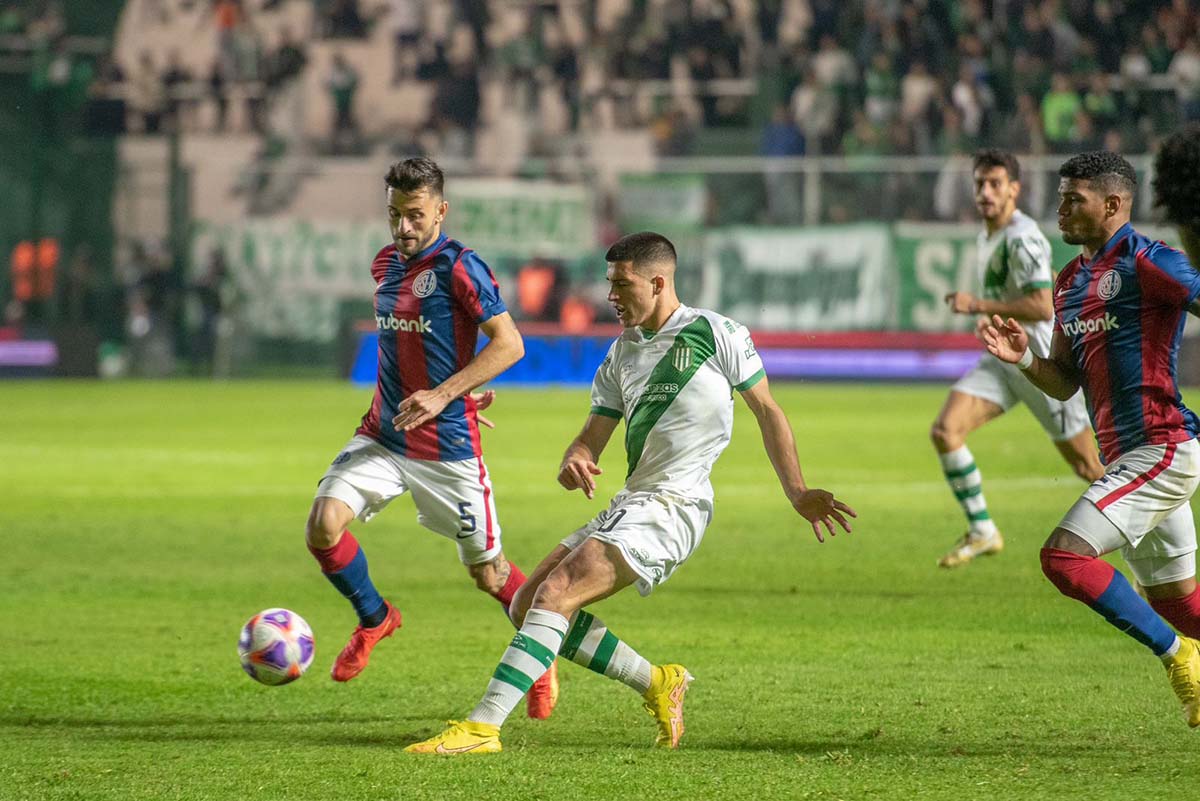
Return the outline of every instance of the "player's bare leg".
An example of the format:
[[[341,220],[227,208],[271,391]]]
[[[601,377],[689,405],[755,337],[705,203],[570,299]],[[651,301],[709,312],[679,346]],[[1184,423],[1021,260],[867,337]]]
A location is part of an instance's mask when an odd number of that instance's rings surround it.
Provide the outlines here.
[[[1063,458],[1072,469],[1078,477],[1090,483],[1099,479],[1104,475],[1104,468],[1100,460],[1094,437],[1090,429],[1085,429],[1070,439],[1054,442],[1055,446]]]
[[[328,580],[351,603],[359,617],[359,624],[352,634],[349,642],[336,659],[331,669],[331,675],[335,681],[347,681],[358,675],[367,665],[371,652],[379,641],[393,633],[401,624],[401,612],[380,596],[370,579],[365,554],[355,538],[346,528],[356,515],[344,501],[330,497],[319,497],[314,500],[306,526],[306,542]]]
[[[1062,527],[1055,529],[1041,551],[1043,573],[1063,594],[1086,604],[1119,630],[1146,646],[1161,660],[1168,674],[1168,680],[1182,706],[1189,726],[1200,727],[1200,643],[1188,636],[1177,636],[1149,603],[1135,592],[1129,582],[1104,559],[1086,539]],[[1181,592],[1190,584],[1185,581],[1144,589],[1158,593]],[[1194,578],[1190,585],[1195,590]]]
[[[952,389],[930,430],[931,440],[939,456],[944,476],[967,518],[967,531],[939,561],[939,566],[949,568],[961,566],[980,556],[998,553],[1003,549],[1003,538],[990,516],[982,489],[982,476],[966,443],[967,435],[1004,413],[1003,408],[988,400]]]
[[[487,562],[467,566],[468,571],[478,588],[500,601],[511,620],[511,611],[515,597],[528,580],[517,566],[511,564],[501,552],[493,559]],[[551,714],[558,701],[559,687],[556,662],[532,685],[527,696],[526,710],[529,717],[535,719],[547,719]]]

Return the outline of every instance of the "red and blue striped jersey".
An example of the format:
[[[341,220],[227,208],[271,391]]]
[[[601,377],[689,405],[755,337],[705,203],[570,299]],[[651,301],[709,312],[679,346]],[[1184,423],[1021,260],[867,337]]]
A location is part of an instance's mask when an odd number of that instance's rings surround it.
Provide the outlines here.
[[[1200,295],[1200,275],[1181,252],[1143,236],[1126,223],[1089,262],[1079,255],[1060,272],[1054,288],[1055,330],[1067,338],[1081,381],[1092,423],[1105,462],[1111,464],[1123,454],[1139,446],[1183,442],[1200,434],[1200,419],[1183,404],[1176,380],[1178,352],[1188,306]]]
[[[465,367],[475,355],[479,325],[507,310],[491,270],[474,252],[442,234],[428,248],[406,260],[391,244],[380,250],[370,267],[376,284],[374,301],[378,338],[378,378],[373,402],[356,433],[371,437],[396,453],[411,458],[438,461],[456,461],[482,456],[475,403],[468,397],[454,399],[435,419],[409,432],[395,431],[391,422],[404,398],[417,391],[434,388]]]

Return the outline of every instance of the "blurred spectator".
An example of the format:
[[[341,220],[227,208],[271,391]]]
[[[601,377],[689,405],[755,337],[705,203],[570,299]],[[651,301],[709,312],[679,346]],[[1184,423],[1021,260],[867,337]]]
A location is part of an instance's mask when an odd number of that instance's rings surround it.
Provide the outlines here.
[[[1176,82],[1176,94],[1181,118],[1188,122],[1200,119],[1200,48],[1195,37],[1187,37],[1182,49],[1174,54],[1167,72]]]
[[[834,153],[836,146],[836,129],[839,113],[839,101],[834,91],[828,87],[821,85],[817,79],[815,73],[809,72],[805,76],[801,85],[797,87],[792,96],[791,107],[793,118],[806,137],[806,148],[818,154]]]
[[[359,9],[358,0],[333,0],[332,5],[326,16],[327,35],[331,38],[364,38],[367,33],[367,27]]]
[[[281,30],[279,46],[267,57],[264,78],[266,88],[270,91],[277,90],[301,74],[308,60],[304,45],[295,39],[290,27],[285,27]]]
[[[0,11],[0,35],[14,36],[24,33],[26,26],[26,18],[19,5],[10,3],[4,6]]]
[[[228,271],[224,251],[219,247],[214,247],[210,253],[203,275],[190,287],[198,318],[198,325],[190,340],[193,350],[191,355],[195,369],[202,375],[213,375],[215,360],[222,323],[222,315],[228,290]]]
[[[1088,90],[1083,97],[1083,107],[1101,129],[1120,124],[1120,111],[1116,97],[1111,89],[1108,75],[1104,73],[1096,73],[1092,75]]]
[[[1052,78],[1050,91],[1043,97],[1041,108],[1045,137],[1051,149],[1058,151],[1069,149],[1069,143],[1076,136],[1074,128],[1077,114],[1082,106],[1079,96],[1072,85],[1070,77],[1063,73],[1055,73]]]
[[[657,117],[651,126],[651,132],[654,138],[658,155],[672,157],[686,156],[691,154],[695,136],[694,125],[684,110],[674,107]]]
[[[800,220],[800,174],[793,167],[779,168],[772,165],[766,168],[764,176],[766,195],[766,218],[772,224],[798,224]],[[787,104],[777,104],[773,111],[771,120],[764,129],[760,147],[760,154],[769,158],[793,158],[805,155],[805,138],[790,114]]]
[[[179,51],[173,48],[169,53],[167,63],[161,76],[162,89],[164,97],[164,122],[173,129],[178,130],[182,127],[180,117],[186,115],[186,110],[194,107],[194,98],[190,93],[193,76],[182,63]]]
[[[869,120],[876,125],[887,124],[897,112],[900,88],[894,64],[888,53],[877,51],[871,58],[871,64],[865,75],[865,91],[864,110]]]
[[[357,72],[345,59],[340,52],[334,54],[332,63],[325,85],[330,94],[334,110],[334,116],[330,144],[332,153],[344,153],[357,149],[359,142],[359,127],[354,112],[354,99],[358,87],[359,77]]]
[[[398,83],[415,72],[415,60],[410,57],[421,36],[422,24],[422,10],[420,0],[389,0],[386,10],[386,23],[392,39],[393,47],[392,84]]]
[[[210,96],[214,103],[215,111],[214,128],[216,132],[224,132],[226,128],[228,107],[227,81],[221,59],[217,58],[213,64],[208,79],[208,87]]]
[[[223,76],[230,77],[238,75],[238,54],[237,31],[243,20],[243,12],[241,0],[215,0],[213,7],[213,20],[217,32],[218,56]]]
[[[153,135],[159,131],[164,108],[165,99],[162,82],[149,51],[143,51],[139,57],[138,64],[127,85],[128,98],[127,103],[134,124],[129,127],[133,130]]]

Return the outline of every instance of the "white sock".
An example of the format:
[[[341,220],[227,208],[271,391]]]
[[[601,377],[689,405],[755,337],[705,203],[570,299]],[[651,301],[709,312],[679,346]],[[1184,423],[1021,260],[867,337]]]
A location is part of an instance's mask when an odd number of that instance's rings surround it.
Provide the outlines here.
[[[642,694],[649,689],[651,678],[651,666],[648,661],[609,631],[603,622],[584,610],[580,610],[571,620],[571,627],[560,651],[560,655],[579,665],[623,683]]]
[[[540,678],[554,661],[568,629],[568,620],[558,613],[539,609],[530,609],[526,614],[523,624],[504,653],[483,697],[468,717],[470,721],[501,726],[536,680]]]
[[[964,445],[953,451],[939,455],[944,475],[967,518],[970,532],[983,536],[990,536],[998,531],[990,516],[982,490],[982,477],[968,446]]]

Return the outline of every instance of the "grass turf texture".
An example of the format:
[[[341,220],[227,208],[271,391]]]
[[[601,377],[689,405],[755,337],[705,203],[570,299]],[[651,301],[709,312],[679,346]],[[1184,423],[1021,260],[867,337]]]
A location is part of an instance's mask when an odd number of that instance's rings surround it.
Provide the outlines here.
[[[368,404],[369,392],[331,383],[56,383],[5,383],[0,428],[0,525],[6,533],[0,580],[0,799],[256,799],[867,798],[1146,798],[1197,778],[1197,733],[1187,731],[1157,660],[1081,605],[1061,598],[1040,575],[1036,553],[1043,538],[1082,488],[1024,410],[1007,416],[971,437],[992,512],[1007,537],[1007,552],[955,572],[938,571],[934,561],[964,529],[925,434],[945,387],[775,386],[792,420],[809,482],[834,490],[861,513],[855,532],[819,546],[778,489],[752,419],[740,401],[733,443],[715,468],[716,518],[695,558],[648,600],[629,590],[594,610],[652,661],[682,661],[694,674],[683,751],[653,752],[653,725],[630,690],[567,663],[561,666],[563,698],[550,721],[529,722],[520,707],[504,731],[505,754],[482,758],[418,758],[399,749],[471,709],[512,633],[494,601],[474,589],[449,542],[417,526],[409,499],[397,501],[370,525],[355,525],[378,587],[405,612],[405,627],[379,647],[367,672],[346,686],[328,680],[329,665],[355,623],[350,608],[323,579],[303,544],[303,524],[315,483]],[[613,439],[596,501],[563,492],[554,481],[559,456],[587,413],[585,392],[503,390],[489,414],[500,426],[484,436],[508,554],[527,571],[563,536],[601,508],[625,475],[620,429]],[[234,650],[239,627],[254,612],[279,604],[302,613],[316,631],[317,657],[307,678],[283,688],[260,687],[242,674]]]

